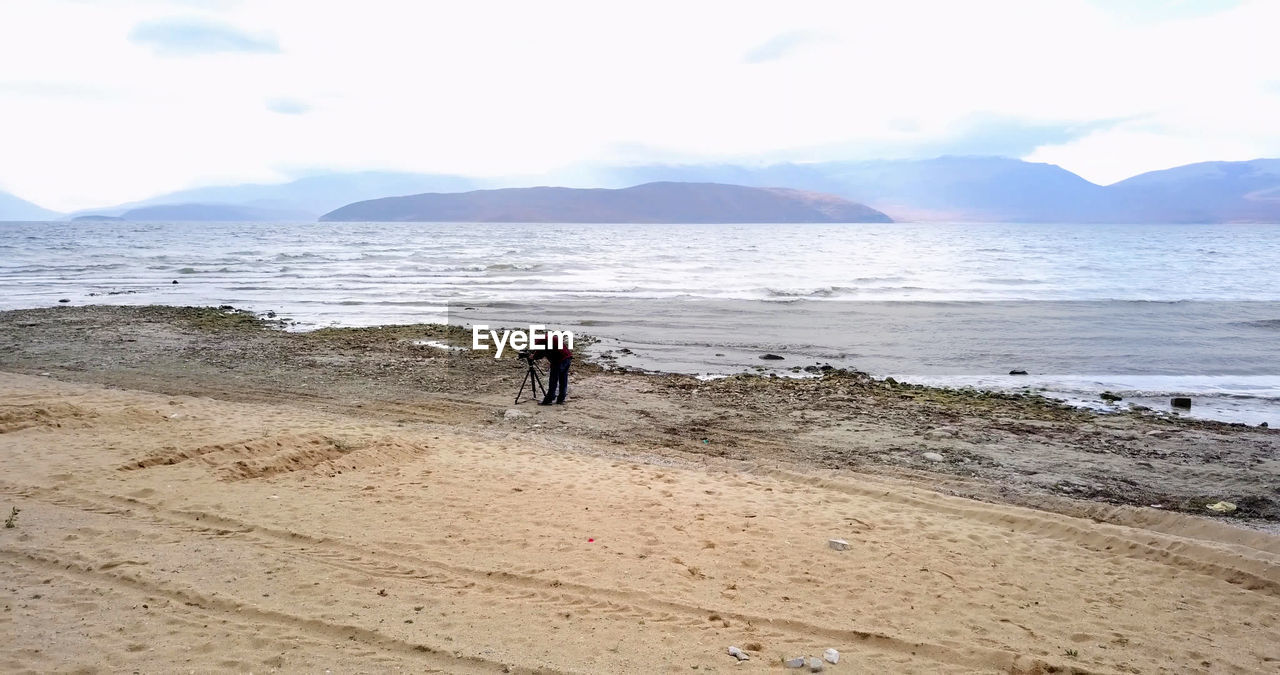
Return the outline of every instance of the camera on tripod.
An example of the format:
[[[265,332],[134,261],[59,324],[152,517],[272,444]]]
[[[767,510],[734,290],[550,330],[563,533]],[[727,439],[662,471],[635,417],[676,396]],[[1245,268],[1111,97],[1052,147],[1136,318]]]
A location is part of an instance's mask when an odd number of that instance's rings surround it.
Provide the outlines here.
[[[517,352],[517,358],[524,363],[526,370],[525,376],[515,397],[515,404],[518,404],[527,387],[533,399],[538,401],[540,389],[541,396],[545,397],[546,390],[542,377],[542,372],[535,360],[532,351],[528,349],[522,349]]]

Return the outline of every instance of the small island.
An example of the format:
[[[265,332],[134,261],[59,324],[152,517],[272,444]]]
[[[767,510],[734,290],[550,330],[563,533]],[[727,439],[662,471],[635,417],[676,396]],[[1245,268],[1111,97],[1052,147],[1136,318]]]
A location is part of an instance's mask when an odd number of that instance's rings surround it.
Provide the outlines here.
[[[138,207],[125,212],[123,219],[135,221],[152,221],[249,222],[298,222],[311,221],[315,214],[289,209],[275,209],[246,205],[211,203],[177,203],[175,204],[161,204]]]
[[[891,223],[891,217],[867,206],[834,195],[783,188],[761,188],[712,183],[654,182],[622,189],[579,189],[559,187],[514,188],[451,193],[431,193],[354,202],[321,216],[320,221],[611,223]]]

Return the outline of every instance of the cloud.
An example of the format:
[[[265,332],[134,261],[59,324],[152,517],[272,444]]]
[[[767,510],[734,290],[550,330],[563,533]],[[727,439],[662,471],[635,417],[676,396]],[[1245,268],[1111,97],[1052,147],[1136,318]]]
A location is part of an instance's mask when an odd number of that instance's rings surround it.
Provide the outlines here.
[[[1135,24],[1150,24],[1201,17],[1229,10],[1241,4],[1242,0],[1129,0],[1123,3],[1112,0],[1089,0],[1097,7],[1116,16],[1124,22]]]
[[[807,46],[831,40],[830,36],[811,31],[792,31],[779,34],[765,42],[747,51],[743,58],[745,63],[759,63],[781,59]]]
[[[60,99],[76,99],[101,100],[110,98],[113,94],[102,88],[84,84],[72,83],[14,81],[10,82],[0,82],[0,97],[11,95],[21,97],[30,97]]]
[[[182,0],[50,0],[22,3],[0,1],[0,181],[34,201],[62,211],[136,199],[200,184],[281,180],[283,167],[397,170],[484,176],[535,175],[577,162],[776,160],[796,162],[953,154],[1003,154],[1051,161],[1095,181],[1166,166],[1168,162],[1280,155],[1278,76],[1280,1],[1250,0],[1205,14],[1216,2],[1146,0],[1149,11],[1136,22],[1104,0],[903,0],[881,3],[816,0],[788,4],[784,12],[768,0],[652,0],[641,13],[616,3],[509,0],[475,3]],[[160,58],[153,53],[222,55]],[[103,162],[123,162],[116,171],[101,172]],[[61,48],[49,49],[48,35],[59,35]]]
[[[962,119],[954,125],[952,133],[942,139],[921,144],[916,150],[917,156],[950,155],[993,155],[1009,157],[1020,157],[1031,153],[1041,146],[1065,144],[1131,120],[1122,118],[1072,123],[1063,123],[1032,121],[988,113],[976,113]]]
[[[304,102],[296,99],[286,98],[274,98],[266,100],[266,105],[267,109],[273,112],[285,115],[301,115],[311,110],[311,106]]]
[[[221,23],[198,18],[171,18],[140,22],[129,33],[130,41],[139,45],[149,47],[159,56],[188,56],[221,53],[279,53],[280,49],[275,36],[269,33],[252,33]]]
[[[990,112],[976,112],[964,115],[941,126],[925,126],[910,118],[891,119],[884,133],[874,138],[796,147],[754,154],[740,154],[729,158],[735,161],[757,163],[887,159],[924,159],[947,155],[1021,157],[1032,154],[1040,148],[1068,144],[1100,131],[1135,122],[1140,118],[1110,118],[1083,122],[1073,121],[1047,121],[1021,118]],[[696,163],[696,158],[668,156],[663,161],[673,162]]]

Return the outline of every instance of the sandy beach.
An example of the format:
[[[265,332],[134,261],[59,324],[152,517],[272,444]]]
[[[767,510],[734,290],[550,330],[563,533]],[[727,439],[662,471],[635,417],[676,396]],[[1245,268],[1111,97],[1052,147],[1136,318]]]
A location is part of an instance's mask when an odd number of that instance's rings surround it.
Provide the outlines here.
[[[516,363],[416,343],[458,339],[455,329],[426,326],[285,333],[246,315],[195,309],[86,307],[0,312],[0,510],[20,509],[13,528],[0,529],[2,669],[7,672],[706,672],[782,670],[784,659],[840,651],[829,672],[1188,673],[1275,672],[1280,654],[1280,431],[1135,414],[1097,415],[1040,399],[909,387],[846,371],[796,382],[754,377],[713,381],[609,371],[577,363],[568,406],[545,408],[511,402],[523,372]],[[1236,512],[1218,515],[1204,507],[1226,499]],[[732,645],[751,656],[740,663],[726,652]]]

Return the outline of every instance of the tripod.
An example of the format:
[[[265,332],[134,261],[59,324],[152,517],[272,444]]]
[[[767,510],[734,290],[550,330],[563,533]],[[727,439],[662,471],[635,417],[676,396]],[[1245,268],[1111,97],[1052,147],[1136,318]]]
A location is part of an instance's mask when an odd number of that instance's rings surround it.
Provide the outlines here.
[[[531,359],[525,359],[527,364],[527,370],[524,378],[517,392],[514,403],[518,405],[525,390],[527,384],[532,398],[538,401],[538,390],[542,389],[542,396],[546,397],[546,390],[542,378],[542,373],[536,362]]]

